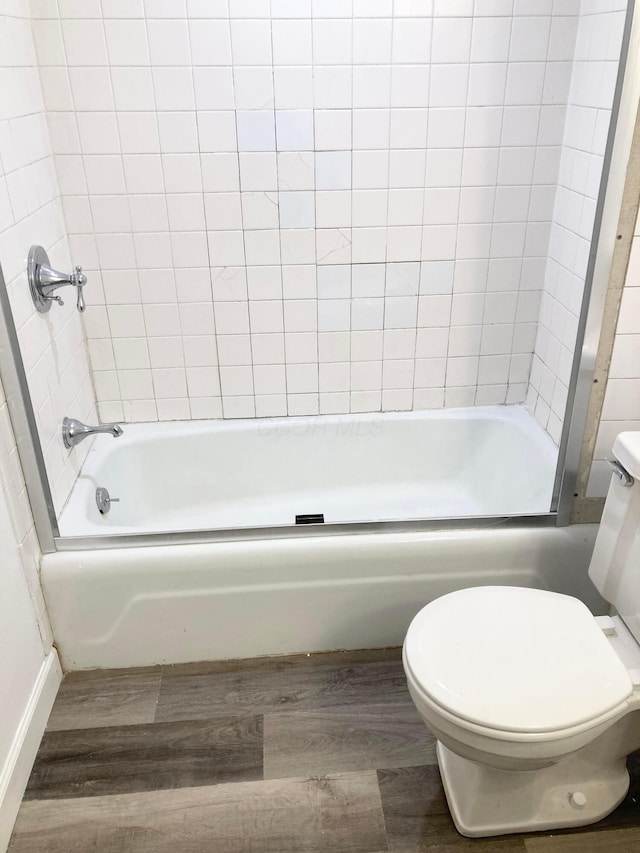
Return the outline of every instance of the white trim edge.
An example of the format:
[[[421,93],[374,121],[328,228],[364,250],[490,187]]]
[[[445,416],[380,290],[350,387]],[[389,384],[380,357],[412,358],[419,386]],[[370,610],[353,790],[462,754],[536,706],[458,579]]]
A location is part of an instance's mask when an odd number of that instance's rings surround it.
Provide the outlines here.
[[[4,765],[0,770],[0,853],[6,851],[28,779],[62,678],[62,671],[57,651],[53,648],[44,660],[27,704],[20,724],[15,734],[9,755]]]

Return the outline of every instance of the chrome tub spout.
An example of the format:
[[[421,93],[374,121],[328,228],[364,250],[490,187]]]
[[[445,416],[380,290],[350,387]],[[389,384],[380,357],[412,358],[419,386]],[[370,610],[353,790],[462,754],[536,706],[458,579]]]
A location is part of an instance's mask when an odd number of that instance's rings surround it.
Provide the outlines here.
[[[62,436],[65,447],[69,449],[78,444],[89,436],[93,435],[106,433],[111,435],[115,438],[119,437],[124,433],[122,428],[118,423],[102,424],[95,426],[89,426],[75,419],[66,417],[62,421]]]

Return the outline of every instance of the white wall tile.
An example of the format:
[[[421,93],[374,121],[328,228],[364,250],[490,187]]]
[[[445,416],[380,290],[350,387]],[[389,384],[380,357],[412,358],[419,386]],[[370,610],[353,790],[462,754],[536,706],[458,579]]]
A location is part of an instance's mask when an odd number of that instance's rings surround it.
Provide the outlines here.
[[[236,109],[241,110],[263,110],[272,109],[274,105],[274,94],[273,71],[272,66],[257,67],[234,67],[233,82]]]
[[[272,61],[271,27],[269,20],[245,20],[231,19],[231,37],[233,62],[238,65],[270,65]]]
[[[44,246],[54,267],[72,268],[72,254],[64,223],[60,188],[87,193],[80,149],[80,137],[72,110],[74,96],[83,108],[113,109],[107,72],[96,65],[106,64],[101,20],[65,23],[64,38],[69,46],[77,46],[78,38],[86,34],[86,49],[82,44],[70,65],[92,66],[72,70],[73,95],[66,67],[65,44],[59,20],[34,20],[33,35],[26,8],[21,12],[15,7],[0,14],[0,74],[6,82],[0,95],[0,114],[3,120],[0,134],[0,257],[29,384],[56,510],[62,509],[89,447],[68,451],[61,445],[60,422],[66,414],[88,421],[97,417],[82,323],[71,295],[46,318],[36,312],[28,294],[24,260],[30,244],[38,242]],[[0,454],[11,458],[11,466],[0,466],[12,526],[28,560],[36,561],[37,545],[3,392],[0,388]],[[96,289],[100,289],[100,275],[90,271],[96,264],[94,237],[87,234],[94,226],[87,198],[66,208],[79,225],[86,216],[90,225],[83,225],[84,233],[73,246],[73,263],[84,264]],[[53,112],[48,133],[43,96],[35,66],[37,60],[61,66],[44,75],[47,107],[68,112]],[[34,605],[47,622],[44,605],[35,573],[26,580]],[[105,147],[118,147],[111,113],[107,113]],[[101,146],[94,133],[96,125],[83,127],[83,142],[89,148]],[[98,224],[111,227],[117,220],[113,207]],[[60,185],[57,179],[53,153],[60,152]],[[80,259],[75,250],[86,244],[87,254]],[[107,352],[102,352],[102,366],[111,366]],[[91,85],[96,92],[93,103],[86,98]],[[81,85],[78,75],[83,71],[87,86]],[[64,13],[72,13],[71,5],[64,4]],[[41,15],[51,11],[40,7]]]
[[[539,326],[526,404],[556,441],[564,413],[571,358],[575,345],[588,250],[588,240],[593,221],[593,203],[598,191],[598,180],[589,181],[589,172],[599,176],[604,145],[604,134],[596,136],[594,130],[597,106],[603,107],[601,128],[607,125],[613,99],[614,83],[598,66],[601,55],[601,38],[591,39],[593,17],[584,6],[580,16],[561,22],[557,19],[552,21],[548,57],[544,80],[543,103],[550,104],[565,99],[568,103],[562,148],[559,144],[559,117],[553,112],[543,113],[539,138],[549,145],[537,150],[534,166],[534,184],[558,185],[553,212],[549,217],[550,195],[539,194],[542,187],[535,189],[532,219],[541,219],[528,225],[525,252],[537,255],[544,240],[548,241],[549,253],[544,276],[539,318]],[[620,339],[613,367],[614,371],[626,371],[625,350],[634,350],[632,341]],[[572,57],[560,43],[560,34],[576,37],[575,57],[585,61],[577,62],[574,67],[567,60]],[[521,302],[521,317],[528,320],[536,309],[536,303]],[[603,14],[597,28],[608,28],[610,21]],[[530,276],[522,282],[528,287],[536,286],[535,280]],[[584,238],[581,233],[583,209],[586,213]],[[613,398],[616,392],[615,386],[606,392]],[[595,496],[590,482],[588,495]],[[610,418],[605,410],[602,417],[606,421]],[[567,14],[576,14],[578,9],[570,9]],[[543,222],[545,214],[551,222]]]
[[[127,66],[150,65],[150,60],[147,33],[144,21],[140,20],[125,20],[115,19],[105,21],[104,25],[109,63],[112,66]]]
[[[302,151],[313,150],[314,145],[313,116],[312,110],[278,110],[275,114],[277,145],[278,151]]]
[[[347,151],[331,151],[329,152],[317,152],[315,160],[316,186],[317,190],[336,190],[351,189],[351,153]]]
[[[230,27],[228,20],[204,20],[198,19],[189,21],[188,29],[192,64],[198,66],[228,66],[232,63]]]
[[[273,151],[276,147],[274,113],[268,110],[261,111],[238,111],[236,114],[238,151]]]
[[[581,140],[592,138],[602,154],[613,51],[597,42],[574,6],[492,0],[421,3],[414,0],[157,0],[85,4],[82,20],[72,0],[34,20],[35,42],[71,241],[105,273],[104,289],[96,284],[94,317],[86,317],[91,346],[101,366],[100,393],[122,396],[100,402],[113,412],[124,402],[127,416],[177,417],[270,415],[514,401],[522,398],[538,320],[550,326],[532,378],[539,386],[530,399],[550,432],[557,428],[571,345],[597,185],[597,171]],[[6,183],[11,204],[29,211],[33,196],[17,171]],[[598,65],[597,78],[572,63],[575,39]],[[222,384],[183,367],[218,372],[217,357],[226,370]],[[118,340],[117,368],[112,350],[99,342]],[[365,373],[350,369],[351,362],[374,364]],[[251,365],[268,367],[249,381]],[[78,53],[68,60],[68,48],[82,40]],[[156,404],[153,390],[156,380],[163,389]],[[139,308],[123,321],[125,307]]]
[[[313,54],[314,62],[318,65],[342,65],[349,64],[352,60],[352,23],[349,19],[331,18],[315,18],[312,25],[313,33]]]

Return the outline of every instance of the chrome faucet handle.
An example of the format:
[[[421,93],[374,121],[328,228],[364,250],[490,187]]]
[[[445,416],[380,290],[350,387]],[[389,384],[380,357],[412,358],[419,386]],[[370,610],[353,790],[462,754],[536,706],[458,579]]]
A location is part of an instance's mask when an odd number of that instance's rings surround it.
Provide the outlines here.
[[[73,281],[72,282],[77,288],[77,309],[81,314],[86,310],[86,304],[83,293],[83,288],[87,282],[87,278],[82,272],[82,266],[75,266],[75,273],[72,277]]]
[[[76,266],[74,273],[63,273],[51,268],[47,252],[40,246],[32,246],[29,252],[27,269],[29,286],[32,298],[38,312],[44,313],[50,310],[51,304],[55,301],[60,305],[64,305],[63,299],[54,293],[58,289],[67,285],[71,285],[77,288],[77,310],[81,313],[85,311],[86,305],[82,289],[87,284],[87,279],[80,266]]]

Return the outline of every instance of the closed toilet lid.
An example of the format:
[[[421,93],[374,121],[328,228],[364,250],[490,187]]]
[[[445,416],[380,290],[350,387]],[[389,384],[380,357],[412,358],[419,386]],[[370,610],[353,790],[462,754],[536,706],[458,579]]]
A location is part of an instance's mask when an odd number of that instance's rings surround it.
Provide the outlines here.
[[[410,625],[405,642],[405,666],[419,688],[436,703],[457,716],[486,727],[514,732],[549,732],[576,726],[612,711],[630,696],[633,688],[630,676],[586,606],[576,598],[546,591],[513,587],[478,587],[461,590],[436,599],[419,612]]]

